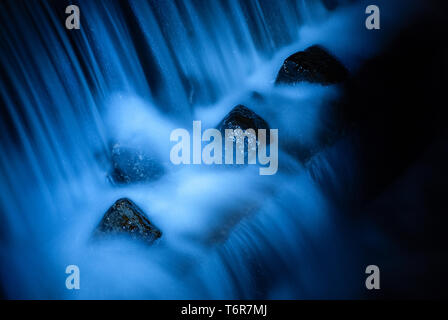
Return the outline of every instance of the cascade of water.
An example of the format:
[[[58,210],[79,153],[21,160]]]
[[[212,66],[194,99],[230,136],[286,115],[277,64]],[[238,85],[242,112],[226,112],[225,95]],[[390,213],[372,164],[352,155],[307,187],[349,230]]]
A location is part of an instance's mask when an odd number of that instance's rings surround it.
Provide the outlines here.
[[[136,133],[164,152],[170,140],[157,139],[175,125],[190,125],[194,117],[201,113],[205,118],[208,110],[228,111],[231,105],[220,108],[224,98],[245,87],[264,64],[284,47],[299,42],[302,25],[324,20],[328,13],[321,1],[305,0],[218,0],[210,1],[110,0],[78,1],[81,12],[81,29],[73,32],[65,29],[65,7],[70,1],[41,1],[9,0],[0,4],[0,145],[1,277],[8,296],[23,298],[165,298],[298,297],[311,289],[304,286],[291,291],[286,279],[250,286],[260,275],[256,265],[267,265],[269,259],[277,259],[279,263],[262,272],[275,274],[286,272],[297,285],[313,272],[294,273],[299,257],[288,262],[288,248],[292,249],[299,233],[303,242],[308,238],[316,241],[316,230],[331,229],[325,221],[330,210],[298,163],[282,154],[288,165],[288,177],[280,174],[268,183],[250,172],[199,173],[191,169],[169,173],[156,184],[118,188],[111,186],[98,159],[98,152],[106,154],[111,140],[125,136],[133,141]],[[164,230],[164,244],[146,250],[125,242],[113,242],[100,248],[86,244],[92,229],[115,199],[130,195]],[[236,215],[237,224],[243,203],[261,211],[254,225],[241,224],[233,234],[219,235],[220,225]],[[78,264],[83,271],[83,290],[77,293],[64,290],[64,267],[69,264]],[[332,94],[333,90],[304,86],[302,92],[279,90],[278,106],[287,105],[290,97],[308,100],[311,96]],[[277,198],[261,205],[260,199],[271,194],[274,186],[292,178],[294,182],[286,187]],[[315,111],[309,108],[305,119],[296,108],[293,114],[311,133]],[[296,124],[289,123],[291,113],[271,118],[286,126],[289,135],[294,136]],[[265,233],[288,235],[274,244],[285,249],[275,248]],[[210,252],[211,243],[222,237],[228,240],[216,251]],[[291,207],[304,212],[300,222]],[[309,251],[300,257],[321,259]],[[249,259],[241,256],[246,249]],[[260,114],[273,111],[259,109]],[[264,250],[266,257],[258,257]],[[263,79],[265,84],[273,79]]]

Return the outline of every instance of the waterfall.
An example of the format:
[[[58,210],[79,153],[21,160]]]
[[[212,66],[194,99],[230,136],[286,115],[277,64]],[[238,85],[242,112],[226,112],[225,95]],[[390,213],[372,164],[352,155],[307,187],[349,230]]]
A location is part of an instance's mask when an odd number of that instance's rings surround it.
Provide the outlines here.
[[[356,295],[356,289],[348,286],[342,292],[325,290],[324,283],[336,286],[349,277],[341,278],[337,272],[351,273],[341,261],[353,259],[353,247],[335,232],[334,209],[302,164],[281,152],[283,171],[268,181],[250,171],[202,171],[194,168],[178,169],[167,166],[165,176],[158,181],[140,185],[113,186],[107,178],[108,151],[113,140],[142,145],[151,150],[162,163],[166,163],[169,152],[169,133],[172,128],[191,126],[192,121],[199,118],[213,126],[238,102],[249,101],[253,91],[269,97],[277,109],[261,105],[250,106],[292,140],[302,135],[312,142],[318,122],[318,112],[326,98],[337,95],[337,89],[304,84],[297,89],[273,88],[275,74],[287,54],[318,41],[328,43],[349,68],[355,68],[351,53],[341,47],[357,40],[355,56],[370,55],[375,49],[363,42],[361,34],[348,34],[336,45],[334,36],[341,30],[350,30],[351,20],[344,17],[354,11],[350,6],[328,11],[327,1],[299,0],[172,0],[81,0],[76,2],[81,11],[81,30],[65,30],[65,7],[73,1],[43,1],[7,0],[0,3],[0,131],[1,283],[7,298],[157,298],[284,298],[350,296]],[[159,245],[148,248],[122,240],[92,245],[88,239],[99,220],[117,198],[131,197],[165,233]],[[65,288],[65,267],[71,264],[79,265],[82,276],[80,291],[70,291]],[[320,275],[325,269],[324,251],[334,252],[328,258],[335,266],[331,272]],[[321,162],[320,169],[331,171],[331,166]],[[348,157],[340,166],[352,165]],[[351,1],[332,1],[343,5]]]

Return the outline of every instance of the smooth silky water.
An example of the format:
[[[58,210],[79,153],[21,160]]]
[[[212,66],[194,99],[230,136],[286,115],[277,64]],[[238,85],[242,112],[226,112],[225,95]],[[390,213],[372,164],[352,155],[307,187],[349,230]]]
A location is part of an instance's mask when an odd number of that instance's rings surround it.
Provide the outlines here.
[[[326,182],[343,193],[346,186],[338,178],[349,181],[356,167],[349,143],[344,140],[316,155],[314,173],[287,152],[288,143],[296,141],[313,146],[318,130],[326,124],[321,118],[329,100],[338,97],[339,87],[303,84],[293,87],[273,86],[276,74],[286,56],[316,43],[324,45],[353,72],[367,58],[379,51],[385,38],[365,37],[365,4],[342,4],[330,12],[320,1],[235,1],[90,1],[78,1],[81,12],[81,30],[68,32],[64,27],[64,4],[42,1],[6,1],[0,13],[1,100],[3,104],[1,134],[0,171],[1,177],[0,202],[2,215],[1,258],[1,277],[6,297],[13,298],[105,299],[110,298],[140,299],[329,298],[357,297],[360,288],[345,284],[359,273],[356,263],[359,247],[348,228],[341,227],[341,214],[326,190]],[[192,120],[201,120],[204,128],[213,128],[236,104],[244,103],[280,131],[279,170],[275,176],[259,176],[257,168],[206,168],[202,166],[174,166],[169,162],[170,132],[176,128],[191,128]],[[120,197],[131,198],[164,233],[158,244],[149,247],[126,239],[91,242],[92,232],[108,208]],[[106,153],[111,141],[144,149],[163,165],[166,173],[159,179],[152,182],[117,186],[109,183]],[[81,290],[67,290],[65,286],[65,267],[72,264],[78,265],[81,273]],[[393,9],[389,1],[377,1],[383,5],[382,10]],[[263,98],[264,103],[256,103],[254,92]],[[382,24],[393,18],[385,13]],[[324,172],[323,182],[315,172]]]

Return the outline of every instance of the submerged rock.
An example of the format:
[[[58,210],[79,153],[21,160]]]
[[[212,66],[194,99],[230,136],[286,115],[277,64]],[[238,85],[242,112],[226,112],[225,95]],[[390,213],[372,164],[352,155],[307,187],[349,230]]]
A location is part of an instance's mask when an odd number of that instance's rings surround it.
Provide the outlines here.
[[[127,198],[123,198],[116,201],[108,210],[100,222],[94,233],[95,238],[102,238],[115,235],[128,235],[135,239],[139,239],[151,244],[156,240],[161,237],[162,233],[157,227],[152,224],[141,209],[137,205]]]
[[[285,60],[277,76],[276,84],[294,84],[302,82],[321,83],[319,84],[328,85],[342,82],[348,78],[348,71],[344,65],[322,47],[317,45],[314,45],[303,51],[298,52],[292,55]]]
[[[111,161],[112,165],[110,177],[113,182],[119,184],[125,184],[151,181],[156,180],[162,176],[164,172],[163,166],[159,163],[157,159],[139,149],[135,148],[124,147],[119,144],[115,144],[112,148],[111,155]]]

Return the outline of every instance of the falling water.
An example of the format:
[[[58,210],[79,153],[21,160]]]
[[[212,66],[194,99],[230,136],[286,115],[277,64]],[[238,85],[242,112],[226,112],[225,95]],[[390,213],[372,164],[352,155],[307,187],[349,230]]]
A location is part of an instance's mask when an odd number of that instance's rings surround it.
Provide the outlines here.
[[[337,226],[333,216],[337,210],[316,179],[316,175],[331,175],[334,189],[340,188],[332,168],[337,167],[350,175],[352,158],[346,141],[341,141],[316,158],[317,168],[313,175],[298,161],[281,149],[279,174],[268,178],[259,176],[254,168],[217,170],[185,167],[175,168],[169,164],[169,133],[176,127],[191,128],[192,120],[199,119],[212,128],[235,105],[243,102],[268,121],[271,127],[280,129],[280,138],[288,143],[298,141],[312,147],[324,122],[321,118],[327,100],[338,95],[337,88],[306,84],[293,88],[272,87],[276,73],[286,55],[318,42],[325,45],[353,71],[363,59],[378,51],[378,42],[371,44],[357,24],[365,16],[362,7],[335,0],[338,9],[329,11],[325,2],[308,0],[256,1],[224,0],[202,1],[111,0],[77,1],[81,11],[81,30],[65,30],[65,8],[71,1],[12,1],[2,1],[0,8],[0,63],[1,151],[0,155],[1,259],[1,279],[5,296],[13,298],[301,298],[357,296],[359,289],[346,284],[355,272],[348,262],[355,260],[356,248]],[[122,239],[99,244],[89,242],[90,235],[106,210],[121,196],[134,200],[163,231],[163,237],[157,245],[148,248]],[[157,181],[125,186],[113,186],[108,179],[108,150],[112,141],[145,148],[165,167],[165,174]],[[65,288],[65,266],[77,264],[81,271],[81,291],[70,291]],[[254,91],[263,98],[263,104],[253,100]],[[345,151],[343,161],[337,157]]]

